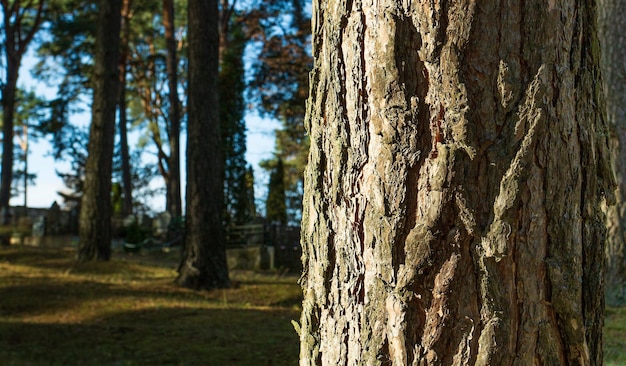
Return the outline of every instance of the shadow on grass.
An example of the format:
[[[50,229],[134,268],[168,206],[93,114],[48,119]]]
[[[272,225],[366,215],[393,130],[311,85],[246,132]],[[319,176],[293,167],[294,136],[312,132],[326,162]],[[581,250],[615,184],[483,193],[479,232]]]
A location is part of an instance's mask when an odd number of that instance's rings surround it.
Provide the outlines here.
[[[10,246],[12,247],[1,248],[4,249],[0,253],[0,262],[36,267],[43,269],[64,269],[71,265],[70,259],[75,250],[70,249],[66,249],[35,247]]]
[[[154,302],[161,299],[168,300],[178,297],[182,300],[188,300],[193,293],[183,294],[167,287],[161,290],[131,288],[124,285],[114,285],[92,281],[70,281],[59,283],[58,279],[53,282],[43,278],[28,278],[24,281],[16,280],[17,285],[0,287],[0,312],[0,316],[17,317],[30,316],[38,314],[54,313],[63,310],[68,311],[87,301],[101,301],[105,299],[115,301],[116,298],[131,298],[136,300],[149,299]]]
[[[113,253],[113,260],[104,262],[96,261],[82,263],[76,262],[76,248],[21,247],[12,247],[4,248],[0,252],[0,263],[5,263],[26,266],[34,269],[47,270],[55,270],[72,272],[86,274],[111,274],[120,273],[120,271],[131,271],[138,274],[143,272],[147,272],[143,265],[151,266],[153,270],[157,267],[161,269],[167,268],[171,270],[175,269],[178,262],[178,255],[171,253],[153,253],[144,256],[135,254],[119,253]]]
[[[83,304],[90,302],[106,301],[110,302],[123,301],[127,303],[138,303],[144,301],[154,304],[175,302],[188,303],[198,302],[211,303],[218,307],[235,305],[239,307],[276,307],[296,309],[300,306],[302,300],[300,289],[294,284],[290,285],[282,284],[260,284],[242,282],[237,288],[228,290],[218,290],[210,292],[195,292],[175,286],[170,279],[160,280],[160,284],[150,283],[150,286],[132,287],[124,283],[118,284],[112,284],[83,280],[77,281],[69,280],[61,282],[57,279],[53,281],[45,278],[25,278],[21,280],[14,276],[12,279],[13,285],[0,287],[0,317],[22,317],[38,315],[53,314],[60,312],[70,312]]]
[[[279,276],[270,273],[232,272],[233,280],[238,284],[234,289],[196,292],[173,285],[175,272],[136,257],[117,259],[110,262],[76,263],[73,259],[73,251],[19,247],[0,250],[0,364],[6,365],[297,365],[298,339],[289,320],[298,318],[302,294],[295,277]]]
[[[232,309],[169,308],[122,312],[96,319],[86,324],[39,324],[15,322],[0,322],[0,357],[4,365],[221,365],[294,365],[298,363],[298,338],[289,321],[298,314],[293,311]]]

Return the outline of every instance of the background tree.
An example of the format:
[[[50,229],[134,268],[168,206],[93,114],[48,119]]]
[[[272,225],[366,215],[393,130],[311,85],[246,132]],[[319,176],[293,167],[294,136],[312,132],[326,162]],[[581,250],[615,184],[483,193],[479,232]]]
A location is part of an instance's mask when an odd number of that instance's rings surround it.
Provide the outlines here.
[[[244,95],[246,84],[245,85],[244,53],[247,41],[242,24],[234,13],[231,19],[230,34],[221,36],[221,40],[226,40],[228,46],[222,48],[221,65],[219,74],[220,92],[219,112],[224,161],[224,185],[225,211],[224,220],[226,226],[233,224],[238,225],[244,224],[253,218],[249,210],[248,196],[246,149],[246,130],[244,118],[245,108]]]
[[[130,23],[132,19],[133,4],[133,0],[123,0],[121,14],[121,23],[120,30],[121,44],[119,66],[120,90],[118,105],[118,124],[121,165],[121,171],[122,175],[121,184],[121,216],[127,216],[133,213],[133,195],[131,171],[130,160],[130,151],[128,141],[127,94],[127,77],[129,53]]]
[[[169,177],[167,193],[167,206],[169,211],[172,216],[178,218],[182,216],[181,186],[180,167],[180,132],[181,128],[180,105],[178,94],[178,72],[177,49],[177,42],[175,36],[175,14],[174,0],[163,0],[163,21],[166,49],[166,67],[168,83],[169,117],[168,132],[170,153],[168,161]]]
[[[245,177],[246,181],[246,190],[239,190],[240,194],[246,194],[248,198],[244,200],[242,199],[238,201],[247,203],[247,208],[244,212],[245,212],[244,217],[253,219],[257,217],[258,215],[255,196],[255,191],[254,186],[255,182],[254,171],[252,166],[248,164],[247,172]]]
[[[301,281],[304,294],[300,333],[300,365],[364,364],[423,365],[602,364],[604,217],[599,203],[612,195],[614,178],[611,170],[600,80],[595,1],[575,0],[548,3],[541,0],[513,2],[406,2],[348,3],[317,0],[313,2],[314,65],[306,123],[311,142],[310,160],[306,170],[302,237],[304,274]]]
[[[92,116],[88,148],[88,155],[85,168],[84,191],[81,202],[81,209],[79,223],[79,240],[78,257],[79,261],[95,260],[109,260],[111,253],[111,185],[115,124],[115,116],[119,87],[118,67],[120,50],[121,0],[99,0],[98,5],[98,17],[94,60]]]
[[[225,249],[225,237],[222,219],[224,202],[223,181],[224,174],[218,106],[218,50],[219,46],[218,23],[218,8],[216,0],[188,0],[189,80],[188,95],[187,162],[186,217],[186,227],[183,257],[178,270],[177,283],[182,286],[197,289],[225,288],[230,286]]]
[[[55,97],[45,103],[49,109],[49,117],[41,121],[40,129],[51,138],[53,158],[57,161],[69,161],[70,169],[66,171],[57,171],[57,175],[62,179],[67,189],[62,192],[57,192],[64,200],[66,207],[75,208],[79,207],[83,191],[86,161],[88,153],[89,131],[82,126],[71,124],[70,115],[84,112],[82,104],[84,95],[89,93],[92,87],[93,59],[98,10],[96,2],[89,0],[65,0],[52,2],[47,12],[48,20],[46,29],[47,37],[42,39],[37,50],[39,60],[32,72],[34,77],[57,89]]]
[[[70,140],[63,140],[71,135],[72,127],[67,127],[68,131],[64,131],[65,127],[70,125],[69,115],[80,111],[81,105],[90,91],[90,82],[93,71],[94,38],[97,13],[95,2],[88,0],[66,0],[57,2],[48,12],[50,20],[48,29],[49,35],[44,38],[38,50],[40,61],[36,68],[35,76],[41,80],[48,81],[51,86],[58,87],[57,98],[51,101],[53,112],[48,127],[54,138],[55,155],[62,156],[65,145],[71,144]],[[143,204],[145,197],[144,193],[151,194],[156,193],[144,191],[139,199],[133,200],[133,191],[128,188],[143,186],[143,182],[131,181],[137,176],[136,171],[151,171],[152,167],[144,167],[141,160],[134,161],[142,166],[131,166],[135,152],[128,142],[128,130],[145,128],[149,137],[151,124],[141,123],[146,120],[145,115],[138,111],[137,105],[142,109],[141,102],[137,102],[140,89],[138,85],[136,67],[143,69],[148,60],[154,61],[154,57],[144,51],[148,49],[146,39],[153,39],[152,44],[157,46],[159,67],[158,78],[162,87],[157,98],[165,102],[158,105],[163,116],[159,121],[158,132],[166,136],[168,109],[165,34],[162,24],[162,0],[148,0],[138,2],[130,0],[123,2],[122,13],[122,41],[119,65],[121,89],[127,91],[119,96],[119,145],[114,152],[120,155],[120,180],[124,189],[123,197],[126,213],[135,204]],[[152,147],[143,142],[137,146],[142,155],[153,152]],[[175,1],[177,21],[180,24],[180,10],[185,1]],[[163,151],[169,153],[169,139],[163,138]],[[162,159],[163,172],[168,175],[168,162]],[[141,74],[139,78],[143,86],[151,82],[143,80],[145,74]],[[177,46],[180,50],[185,43],[178,38]],[[167,158],[167,153],[161,156]]]
[[[181,210],[180,192],[179,145],[181,122],[179,113],[182,107],[179,105],[175,110],[171,105],[172,101],[178,100],[178,96],[169,92],[171,80],[168,76],[172,61],[168,61],[167,40],[163,17],[161,15],[163,2],[153,0],[142,2],[134,18],[130,49],[131,50],[130,71],[131,78],[129,87],[132,91],[133,98],[129,100],[132,118],[144,126],[145,135],[140,142],[139,147],[148,148],[148,142],[156,149],[156,157],[158,161],[159,172],[163,178],[166,188],[166,209],[176,216],[180,216]],[[174,60],[177,66],[176,78],[178,87],[185,86],[185,77],[178,62]],[[177,50],[183,46],[184,42],[176,43]],[[175,2],[176,8],[180,6],[179,2]]]
[[[55,155],[55,160],[63,160],[69,162],[70,166],[69,171],[56,171],[57,175],[62,179],[67,190],[63,192],[57,192],[64,200],[65,207],[74,208],[79,207],[83,191],[85,174],[85,170],[88,154],[87,147],[89,140],[89,129],[77,127],[73,125],[68,125],[63,129],[63,133],[67,133],[67,136],[58,137],[64,141],[62,150],[56,150]]]
[[[279,156],[275,167],[271,173],[268,188],[268,197],[266,203],[266,217],[269,222],[277,222],[284,226],[287,222],[287,215],[285,191],[285,175],[282,160]]]
[[[602,70],[607,110],[607,120],[611,128],[611,142],[613,154],[613,160],[618,186],[616,193],[616,204],[607,208],[607,221],[608,233],[606,249],[607,268],[606,285],[607,303],[614,306],[623,304],[626,300],[626,239],[625,235],[626,225],[626,150],[624,146],[626,142],[626,70],[623,63],[626,58],[626,37],[623,33],[626,29],[626,3],[612,0],[600,0],[598,4],[599,33],[602,53]]]
[[[16,184],[13,184],[15,195],[19,192],[23,193],[24,197],[24,213],[26,213],[28,198],[28,186],[34,184],[34,180],[37,176],[29,171],[28,158],[31,142],[35,141],[41,136],[40,121],[45,119],[46,111],[46,102],[33,91],[25,91],[17,88],[14,116],[14,120],[15,130],[14,135],[18,140],[18,148],[15,155],[21,163],[17,168],[14,168],[14,180]]]
[[[310,19],[304,10],[306,2],[301,0],[281,0],[272,2],[274,6],[265,6],[254,14],[258,15],[263,14],[256,24],[251,26],[253,39],[260,45],[259,56],[252,65],[253,77],[250,84],[249,95],[256,104],[258,110],[268,116],[275,118],[281,122],[282,128],[276,131],[275,158],[262,162],[260,166],[268,171],[275,170],[278,157],[282,160],[285,173],[285,190],[288,218],[289,223],[299,223],[301,216],[303,185],[303,174],[307,159],[309,144],[308,137],[304,129],[305,102],[308,95],[308,73],[312,66],[312,58],[310,54]]]
[[[3,140],[3,151],[1,161],[0,196],[0,211],[2,224],[8,224],[9,216],[9,204],[13,177],[14,143],[13,139],[15,106],[19,71],[24,54],[40,27],[43,17],[45,0],[31,1],[27,2],[2,0],[0,4],[2,8],[4,38],[2,43],[4,51],[5,65],[5,79],[1,84],[3,116],[2,122]]]

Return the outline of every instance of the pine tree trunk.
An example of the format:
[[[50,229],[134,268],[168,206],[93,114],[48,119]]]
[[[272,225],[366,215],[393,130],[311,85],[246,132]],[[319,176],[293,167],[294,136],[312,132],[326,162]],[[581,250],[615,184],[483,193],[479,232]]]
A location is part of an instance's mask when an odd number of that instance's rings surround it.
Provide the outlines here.
[[[167,66],[169,97],[169,127],[168,132],[170,152],[168,160],[168,178],[167,183],[168,205],[167,209],[174,218],[179,218],[182,214],[181,188],[180,169],[180,121],[177,73],[177,54],[176,46],[174,18],[174,0],[163,0],[163,22],[165,30],[165,36],[167,52]]]
[[[315,58],[306,122],[311,138],[310,160],[306,170],[302,231],[304,300],[300,325],[301,365],[563,365],[567,364],[598,365],[602,363],[604,217],[599,205],[604,196],[611,198],[613,185],[602,94],[597,82],[599,57],[593,1],[420,1],[339,2],[317,0],[313,2],[313,54]]]
[[[94,60],[92,116],[83,190],[79,223],[79,240],[78,257],[79,261],[95,260],[109,260],[111,255],[111,216],[112,212],[111,197],[112,161],[114,141],[116,104],[119,93],[113,92],[119,90],[119,79],[118,72],[120,37],[121,11],[122,0],[100,0],[98,4],[99,10],[96,40],[96,52]]]
[[[225,288],[230,286],[225,249],[225,236],[222,223],[223,205],[223,164],[220,127],[218,113],[218,49],[219,45],[217,0],[189,0],[188,5],[189,73],[188,100],[186,222],[185,242],[183,257],[178,270],[177,283],[182,286],[197,289]]]
[[[121,24],[121,52],[119,64],[120,92],[118,105],[119,115],[119,130],[121,153],[122,183],[123,189],[123,202],[122,213],[124,217],[133,214],[133,191],[131,174],[127,127],[126,79],[129,49],[129,37],[132,0],[123,0]]]
[[[2,89],[2,134],[3,132],[1,167],[0,190],[0,218],[2,226],[10,224],[10,207],[11,189],[13,178],[14,145],[13,136],[15,107],[15,103],[18,74],[21,56],[15,55],[14,52],[7,51],[7,64],[6,68],[7,78],[6,83]],[[7,44],[7,48],[12,47]]]
[[[607,109],[607,120],[611,130],[611,143],[613,154],[614,171],[619,185],[616,194],[616,205],[607,208],[607,218],[608,233],[606,249],[606,294],[607,303],[611,305],[618,305],[626,303],[626,239],[625,235],[626,225],[626,150],[624,146],[626,142],[626,91],[626,70],[623,65],[626,57],[626,3],[622,1],[610,0],[599,0],[598,5],[599,32],[602,54],[602,70]]]

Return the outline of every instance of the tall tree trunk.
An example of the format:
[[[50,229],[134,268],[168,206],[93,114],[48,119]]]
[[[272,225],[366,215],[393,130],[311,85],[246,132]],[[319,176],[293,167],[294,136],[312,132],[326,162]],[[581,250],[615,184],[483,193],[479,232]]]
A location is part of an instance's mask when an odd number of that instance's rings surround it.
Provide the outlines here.
[[[626,168],[626,71],[624,64],[626,56],[626,3],[622,1],[610,0],[599,0],[598,5],[599,32],[602,54],[602,70],[607,109],[607,120],[612,130],[611,137],[611,143],[613,150],[613,157],[614,169],[618,183],[618,189],[616,195],[616,205],[607,208],[607,219],[608,233],[606,251],[607,266],[606,271],[606,295],[607,303],[611,305],[620,305],[626,302]]]
[[[28,214],[28,192],[29,170],[28,162],[29,148],[29,144],[28,125],[24,123],[23,128],[23,140],[22,147],[24,155],[24,174],[23,181],[24,203],[24,217],[30,216]]]
[[[6,78],[5,83],[2,87],[2,105],[3,109],[2,126],[3,135],[0,186],[0,223],[5,225],[9,223],[11,190],[13,175],[14,144],[13,139],[13,134],[17,84],[22,58],[34,36],[40,28],[44,7],[45,0],[31,1],[26,4],[14,1],[11,5],[7,0],[0,0],[0,4],[2,8],[4,37],[4,45],[6,68]],[[34,16],[28,21],[24,21],[28,14]]]
[[[229,35],[230,33],[229,28],[234,9],[234,4],[237,0],[219,0],[219,31],[218,29],[219,37],[219,47],[218,51],[219,55],[219,65],[221,65],[225,50],[229,49]]]
[[[129,37],[132,0],[123,0],[120,32],[121,36],[121,52],[119,64],[120,93],[118,102],[119,118],[118,122],[121,150],[122,180],[123,196],[123,202],[122,213],[124,217],[133,214],[133,191],[131,175],[127,127],[126,81],[127,73],[127,67],[129,55]]]
[[[99,11],[96,38],[96,49],[94,59],[92,117],[88,147],[88,157],[86,163],[84,185],[79,222],[79,240],[78,257],[79,261],[95,260],[109,260],[111,253],[111,192],[112,162],[115,127],[115,116],[118,94],[112,91],[119,91],[119,60],[121,13],[122,0],[98,0]]]
[[[167,57],[166,66],[168,77],[169,101],[169,132],[168,130],[170,151],[168,162],[167,197],[167,209],[173,217],[178,217],[182,216],[181,186],[180,177],[180,119],[178,89],[177,72],[177,45],[175,37],[174,12],[174,0],[163,0],[163,22],[165,30],[165,36],[167,52]]]
[[[594,1],[587,0],[461,1],[381,1],[349,2],[318,0],[313,1],[313,54],[315,58],[306,122],[311,138],[310,160],[306,170],[302,231],[304,300],[300,325],[301,365],[531,365],[602,364],[604,218],[599,204],[605,196],[611,199],[614,180],[611,170],[599,77]]]
[[[186,226],[184,254],[178,272],[177,283],[182,286],[197,289],[225,288],[230,286],[225,250],[225,236],[222,222],[223,206],[223,164],[218,107],[218,9],[216,0],[188,0],[189,74],[188,98],[187,159]]]
[[[1,166],[0,195],[0,212],[2,224],[5,225],[9,224],[10,218],[10,207],[11,189],[13,177],[14,145],[13,137],[16,91],[20,61],[21,55],[17,60],[15,55],[7,55],[7,80],[2,90],[2,101],[3,113],[2,117],[3,145]]]

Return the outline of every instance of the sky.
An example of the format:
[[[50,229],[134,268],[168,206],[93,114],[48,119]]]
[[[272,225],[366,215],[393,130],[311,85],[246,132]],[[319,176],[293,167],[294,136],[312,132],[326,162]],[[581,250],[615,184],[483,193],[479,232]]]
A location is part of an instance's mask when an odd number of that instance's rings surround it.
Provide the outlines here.
[[[45,208],[51,206],[55,202],[62,204],[62,199],[56,192],[66,190],[62,180],[56,175],[56,170],[69,171],[69,162],[55,162],[51,155],[52,147],[46,136],[35,141],[30,141],[29,152],[29,172],[37,175],[34,185],[28,185],[28,206]],[[274,131],[281,127],[278,121],[262,118],[250,111],[245,118],[247,130],[247,149],[246,158],[249,164],[253,166],[255,177],[255,194],[258,207],[262,206],[266,196],[269,176],[264,170],[259,167],[259,161],[272,158],[275,142]],[[56,90],[31,77],[30,70],[36,61],[32,56],[26,56],[23,62],[18,82],[19,86],[27,90],[34,89],[38,95],[50,98],[54,96]],[[87,105],[85,113],[69,117],[71,122],[87,125],[90,120],[89,109]],[[165,197],[161,197],[149,203],[155,212],[163,212],[165,205]],[[24,204],[24,198],[21,194],[11,199],[10,204],[15,206]],[[152,182],[154,187],[164,187],[163,180],[158,175]],[[182,134],[181,141],[182,155],[184,155],[186,135]],[[184,170],[185,164],[184,156],[181,162],[183,183],[184,185]]]

